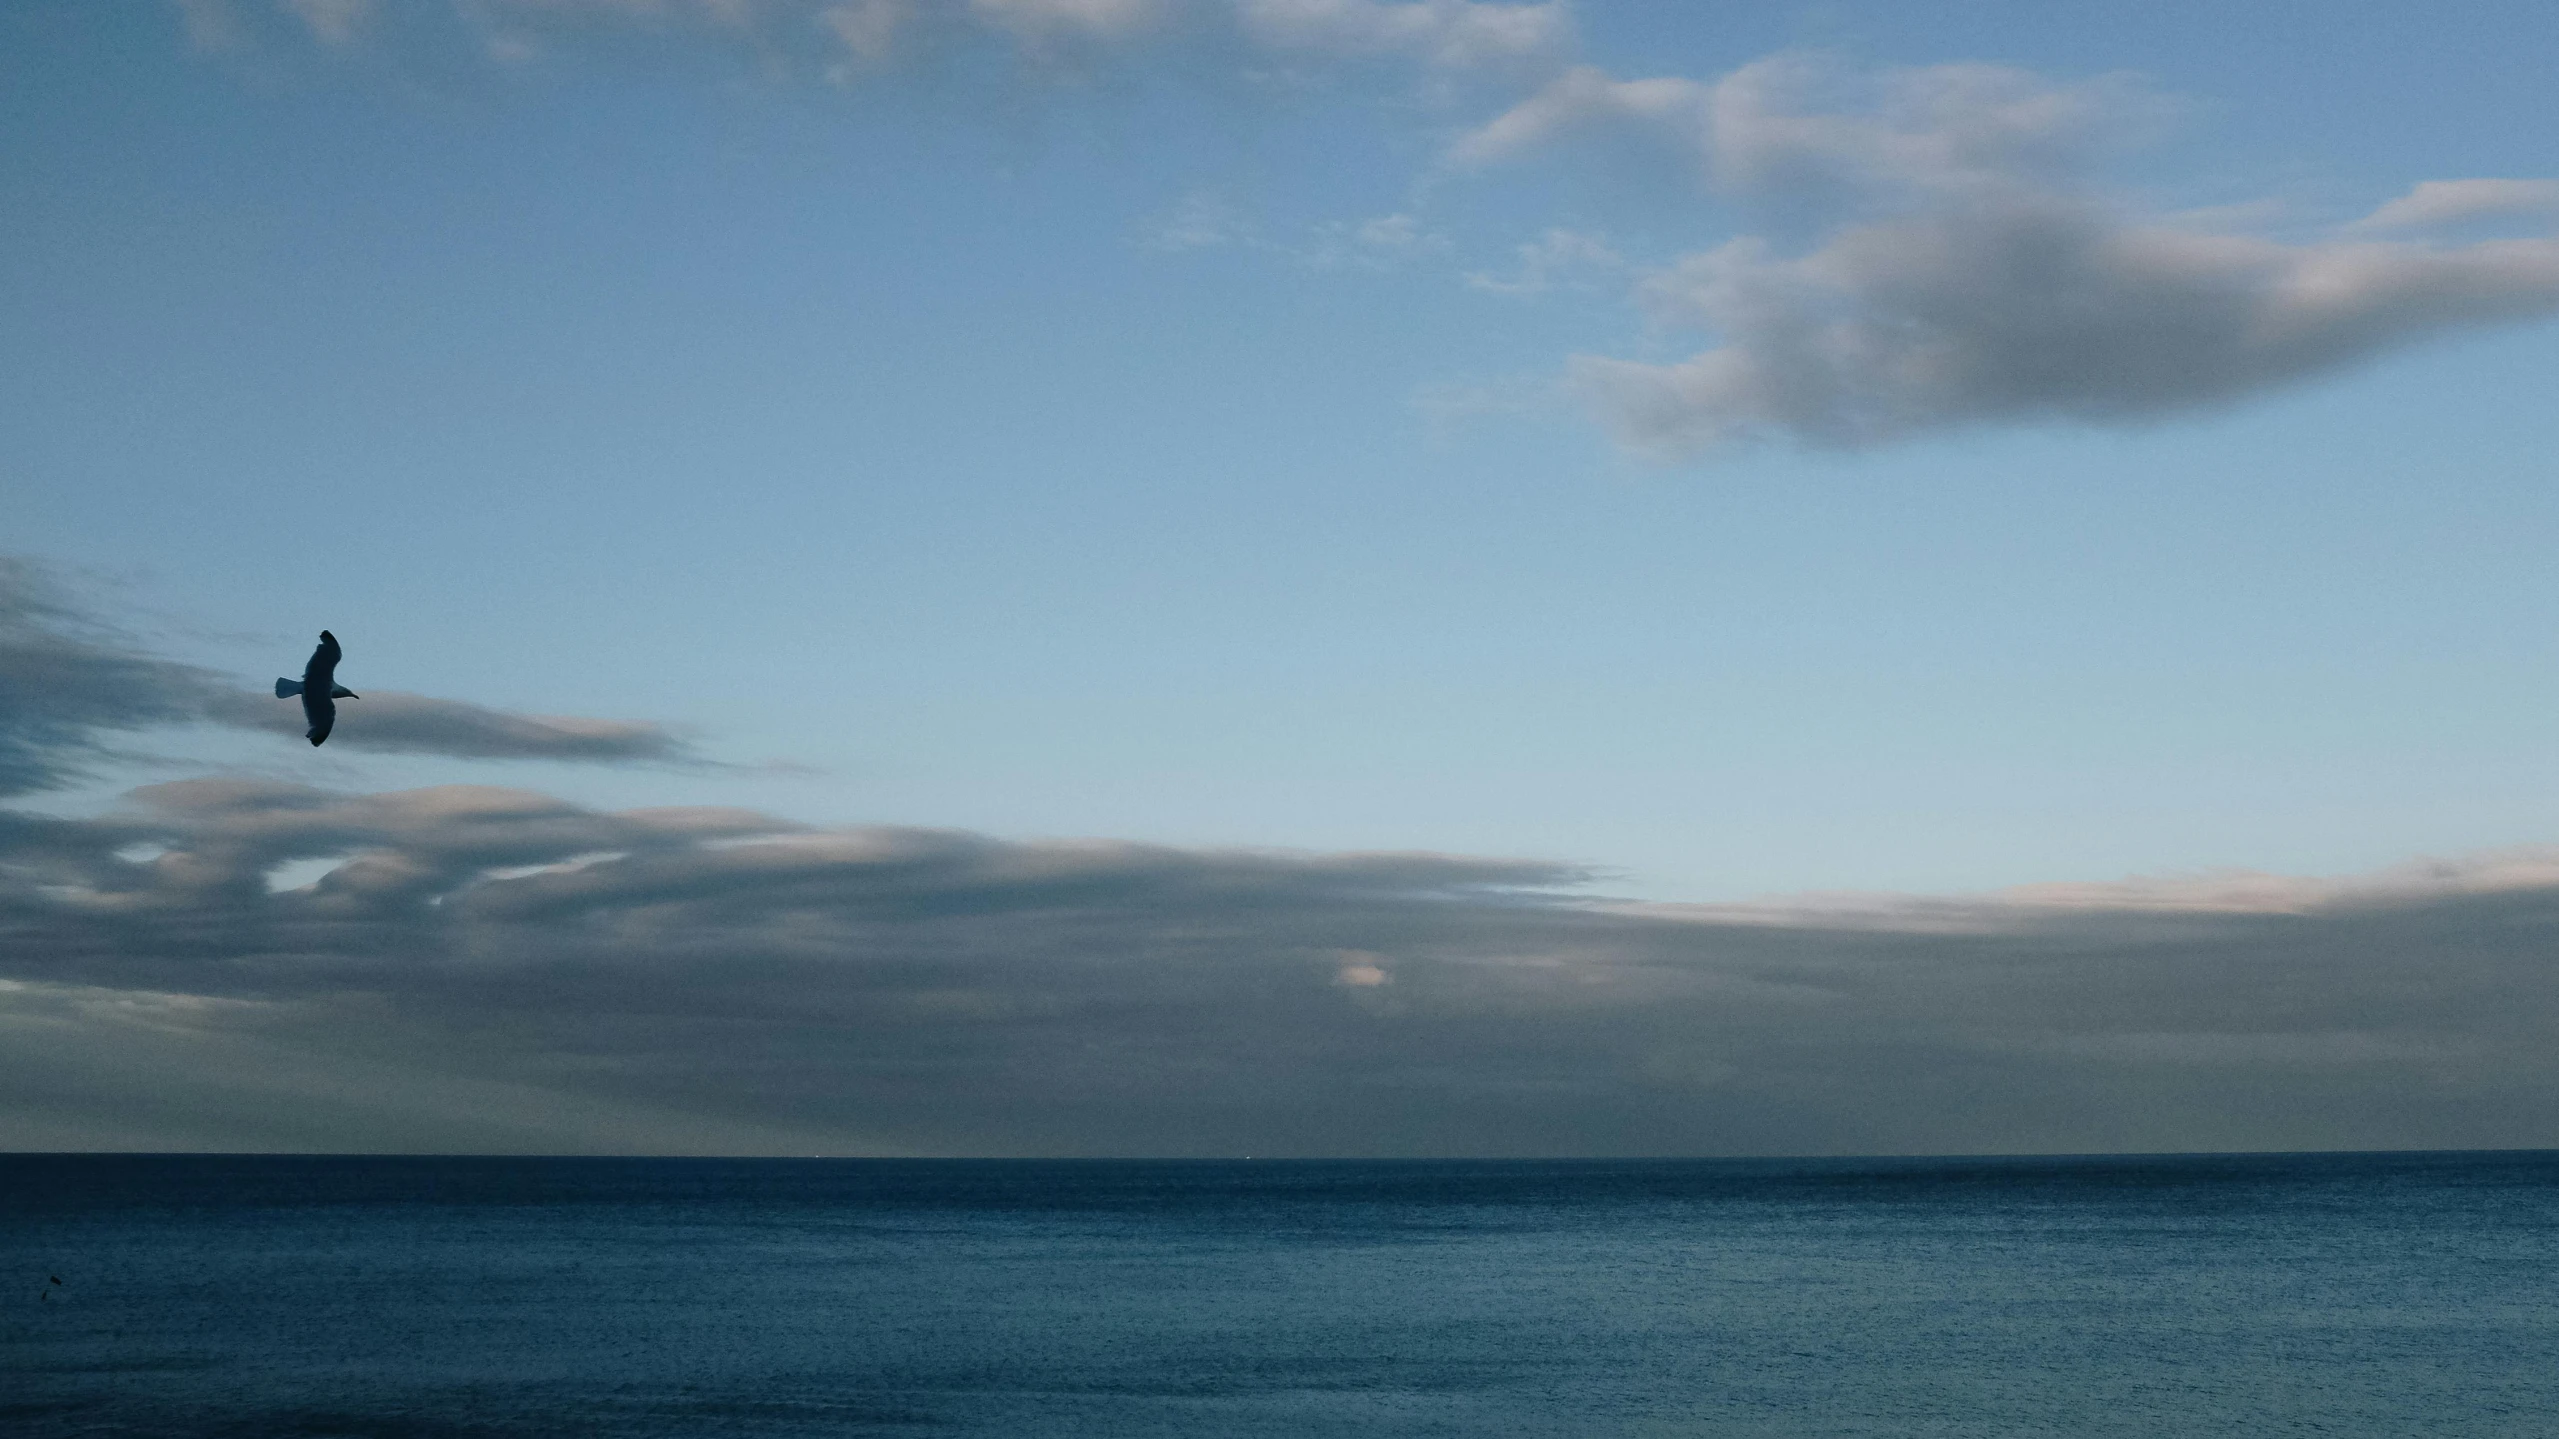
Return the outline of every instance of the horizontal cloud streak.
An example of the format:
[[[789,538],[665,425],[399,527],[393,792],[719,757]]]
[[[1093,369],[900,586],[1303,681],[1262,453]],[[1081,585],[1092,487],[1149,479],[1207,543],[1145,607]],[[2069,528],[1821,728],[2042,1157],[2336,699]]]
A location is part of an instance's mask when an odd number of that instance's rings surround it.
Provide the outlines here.
[[[275,7],[310,39],[331,50],[441,28],[458,28],[494,59],[521,62],[584,33],[631,30],[712,38],[735,44],[768,62],[785,57],[854,62],[830,71],[838,80],[957,39],[993,37],[1033,57],[1097,47],[1126,48],[1171,32],[1224,37],[1251,50],[1291,58],[1354,60],[1400,57],[1443,71],[1549,71],[1571,52],[1576,40],[1569,10],[1561,3],[1502,3],[1498,0],[758,0],[480,0],[395,13],[365,0],[281,0]],[[256,32],[261,7],[237,0],[172,0],[193,43],[206,50],[240,49]]]
[[[571,716],[527,715],[405,692],[368,690],[361,695],[360,710],[341,709],[342,715],[360,717],[361,724],[343,724],[332,734],[331,743],[346,748],[492,759],[544,759],[575,762],[705,764],[690,744],[658,724]],[[223,723],[299,737],[304,727],[298,707],[278,704],[256,695],[238,694],[206,707],[206,717]]]
[[[2559,180],[2469,179],[2422,182],[2405,195],[2386,204],[2356,223],[2354,229],[2369,230],[2412,229],[2523,215],[2559,213]]]
[[[137,791],[129,808],[94,820],[0,819],[0,1027],[59,1059],[37,1102],[0,1119],[0,1140],[334,1148],[620,1148],[972,1153],[1675,1153],[2262,1148],[2547,1144],[2559,1135],[2559,1065],[2544,1040],[2559,1012],[2559,852],[2526,851],[2335,884],[2261,876],[2028,891],[1963,900],[1839,898],[1714,907],[1605,903],[1571,865],[1430,855],[1209,851],[1106,842],[1013,843],[948,830],[800,828],[737,810],[597,812],[524,791],[460,787],[363,796],[241,781],[190,781]],[[186,1070],[184,1112],[119,1119],[113,1067],[139,1055]],[[327,1098],[278,1113],[274,1075]],[[312,883],[279,888],[280,868],[334,862]]]
[[[1237,11],[1245,34],[1272,50],[1348,58],[1395,55],[1415,57],[1440,68],[1550,67],[1572,51],[1575,39],[1570,13],[1562,3],[1509,4],[1464,0],[1408,0],[1404,3],[1382,3],[1378,0],[1239,0]]]
[[[305,725],[299,704],[243,689],[210,670],[157,657],[94,618],[30,562],[0,555],[0,796],[28,794],[65,785],[114,750],[112,738],[157,727],[205,723],[301,738]],[[519,714],[453,700],[370,688],[350,703],[331,742],[339,748],[484,759],[544,759],[569,762],[704,765],[711,763],[688,741],[662,726],[646,722]]]
[[[103,754],[108,733],[193,721],[232,694],[209,672],[148,655],[85,613],[30,561],[0,554],[0,796],[26,794],[70,782],[86,762]]]

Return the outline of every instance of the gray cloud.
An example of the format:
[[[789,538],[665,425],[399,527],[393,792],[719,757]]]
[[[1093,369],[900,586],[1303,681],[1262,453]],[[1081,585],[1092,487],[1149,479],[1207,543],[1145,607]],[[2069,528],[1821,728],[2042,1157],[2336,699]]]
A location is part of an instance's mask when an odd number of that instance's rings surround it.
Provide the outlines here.
[[[193,721],[234,694],[211,672],[148,655],[117,631],[94,619],[32,562],[0,554],[0,795],[17,795],[56,787],[75,777],[86,763],[107,753],[111,734]]]
[[[1378,0],[1237,0],[1236,11],[1245,34],[1272,50],[1344,58],[1398,55],[1416,58],[1443,69],[1550,68],[1569,55],[1577,43],[1570,14],[1562,2],[1526,4],[1483,3],[1479,0],[1408,0],[1404,3],[1382,3]]]
[[[0,797],[61,787],[116,751],[117,738],[168,725],[212,724],[302,738],[303,724],[298,705],[245,689],[214,671],[153,656],[132,637],[95,618],[66,590],[30,561],[0,555]],[[689,765],[710,764],[690,743],[664,727],[646,722],[517,714],[453,700],[366,689],[330,741],[336,748],[483,758]]]
[[[1024,843],[918,828],[811,829],[734,808],[599,812],[525,790],[462,786],[355,795],[255,779],[201,778],[141,788],[110,813],[79,820],[0,810],[0,1147],[1064,1153],[1679,1153],[2546,1145],[2559,1127],[2559,1064],[2544,1040],[2558,1014],[2559,851],[2524,851],[2334,882],[2264,876],[2044,887],[1964,900],[1845,896],[1704,907],[1610,902],[1571,864],[1419,854],[1284,854],[1089,841]],[[205,721],[292,730],[290,707],[147,652],[18,562],[0,565],[0,778],[14,794],[56,786],[138,728]],[[441,753],[627,759],[682,755],[653,728],[525,718],[439,700],[383,699],[380,743]]]
[[[390,10],[366,0],[171,0],[194,44],[206,50],[241,49],[271,16],[326,48],[343,49],[390,35],[456,27],[490,57],[517,63],[596,30],[636,30],[709,39],[755,54],[761,63],[816,61],[838,81],[949,42],[993,36],[1033,57],[1133,44],[1169,33],[1228,38],[1264,55],[1335,60],[1403,57],[1440,71],[1552,69],[1576,42],[1570,15],[1562,3],[1500,3],[1496,0],[455,0],[450,6]]]
[[[2167,106],[2119,79],[2060,86],[2021,72],[1976,64],[1858,75],[1800,57],[1778,57],[1709,83],[1674,77],[1627,81],[1579,67],[1461,140],[1451,158],[1480,167],[1597,129],[1631,128],[1668,139],[1716,188],[1812,221],[1813,241],[1795,247],[1755,234],[1685,258],[1648,278],[1640,293],[1659,323],[1713,333],[1715,345],[1674,364],[1582,355],[1570,366],[1574,383],[1624,441],[1672,456],[1766,436],[1857,446],[1936,429],[2000,422],[2134,422],[2231,403],[2465,326],[2524,320],[2559,310],[2559,237],[2504,239],[2461,245],[2374,242],[2365,234],[2548,207],[2549,181],[2436,181],[2327,237],[2300,243],[2203,228],[2102,194],[2093,183],[2105,155],[2156,127]]]
[[[361,726],[342,723],[329,742],[354,749],[476,758],[699,765],[708,763],[686,742],[659,724],[583,717],[527,715],[410,693],[367,689],[356,707],[341,706],[342,716],[361,718]],[[305,728],[299,711],[254,694],[237,694],[207,708],[206,717],[227,723],[300,738]]]
[[[1667,322],[1712,329],[1723,343],[1672,365],[1578,356],[1572,379],[1628,443],[1651,450],[1687,453],[1738,440],[1779,434],[1823,444],[1862,445],[1933,429],[2002,421],[2134,422],[2233,402],[2461,327],[2516,320],[2559,311],[2559,239],[2492,241],[2454,249],[2341,241],[2300,246],[2138,222],[2096,202],[2014,190],[1840,231],[1812,253],[1790,257],[1755,239],[1691,257],[1648,280],[1644,297]]]
[[[2048,888],[1967,899],[1836,898],[1706,907],[1605,902],[1571,865],[1416,854],[1292,854],[1084,842],[1015,843],[942,830],[798,828],[738,810],[596,812],[523,791],[463,787],[367,795],[202,779],[138,790],[125,810],[92,820],[0,819],[0,1080],[9,1090],[0,1143],[1017,1153],[1672,1153],[2259,1148],[2550,1144],[2559,1133],[2559,1065],[2545,1039],[2559,1013],[2559,852],[2523,852],[2333,883],[2262,876]]]

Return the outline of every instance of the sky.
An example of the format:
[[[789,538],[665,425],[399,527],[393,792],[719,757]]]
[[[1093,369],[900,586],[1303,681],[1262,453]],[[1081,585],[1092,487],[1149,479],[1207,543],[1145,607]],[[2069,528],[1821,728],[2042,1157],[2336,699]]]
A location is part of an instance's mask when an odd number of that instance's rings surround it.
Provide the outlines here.
[[[1485,4],[1448,0],[36,0],[0,14],[0,1146],[56,1148],[1054,1154],[1902,1153],[2559,1145],[2549,1033],[2559,881],[2559,609],[2545,558],[2559,540],[2559,157],[2546,101],[2559,27],[2540,5]],[[339,729],[316,751],[270,690],[328,626],[346,645]]]

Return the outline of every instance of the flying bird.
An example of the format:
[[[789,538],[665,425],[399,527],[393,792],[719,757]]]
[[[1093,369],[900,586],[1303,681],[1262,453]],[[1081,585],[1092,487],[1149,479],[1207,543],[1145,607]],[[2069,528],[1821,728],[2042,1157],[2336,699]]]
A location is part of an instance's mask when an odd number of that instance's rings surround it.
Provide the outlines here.
[[[300,696],[309,728],[306,736],[315,748],[327,739],[334,725],[336,699],[361,697],[335,683],[334,672],[342,654],[339,643],[329,631],[323,630],[300,683],[279,677],[274,685],[277,698]]]

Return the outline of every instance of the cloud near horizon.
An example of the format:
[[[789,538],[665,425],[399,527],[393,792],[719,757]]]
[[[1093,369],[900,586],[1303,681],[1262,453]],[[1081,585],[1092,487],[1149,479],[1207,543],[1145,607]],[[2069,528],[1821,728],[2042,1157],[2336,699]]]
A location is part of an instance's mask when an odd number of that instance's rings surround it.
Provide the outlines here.
[[[2545,1040],[2559,1014],[2559,849],[2514,852],[2336,883],[2246,875],[1934,899],[1830,896],[1723,906],[1608,902],[1576,865],[1427,854],[1312,854],[1080,841],[1019,842],[909,827],[806,828],[736,809],[594,811],[528,791],[463,786],[360,795],[258,781],[199,779],[145,787],[113,814],[73,821],[0,811],[1,1146],[72,1148],[1003,1154],[1700,1154],[2484,1147],[2559,1143],[2559,1064]]]
[[[91,614],[32,561],[0,555],[0,798],[58,788],[115,752],[115,737],[166,727],[207,724],[301,738],[305,725],[298,705],[246,688],[208,669],[155,656]],[[571,762],[714,766],[690,741],[663,726],[641,721],[519,714],[460,701],[401,692],[367,690],[330,741],[336,749],[488,759],[538,759]]]
[[[2477,1147],[2559,1144],[2559,848],[2512,851],[2335,882],[2253,874],[2036,887],[1978,897],[1805,896],[1686,906],[1610,899],[1583,865],[1531,858],[1190,848],[1103,840],[1029,842],[909,826],[813,827],[733,807],[602,811],[529,790],[467,784],[364,794],[254,778],[202,777],[140,787],[110,811],[78,819],[0,808],[0,1148],[1011,1154],[1679,1154]],[[120,735],[163,723],[276,724],[228,706],[266,704],[207,671],[154,656],[80,610],[29,563],[0,565],[0,783],[19,796],[68,785]],[[464,756],[653,759],[690,754],[653,727],[530,718],[415,697],[386,708],[384,746]]]

